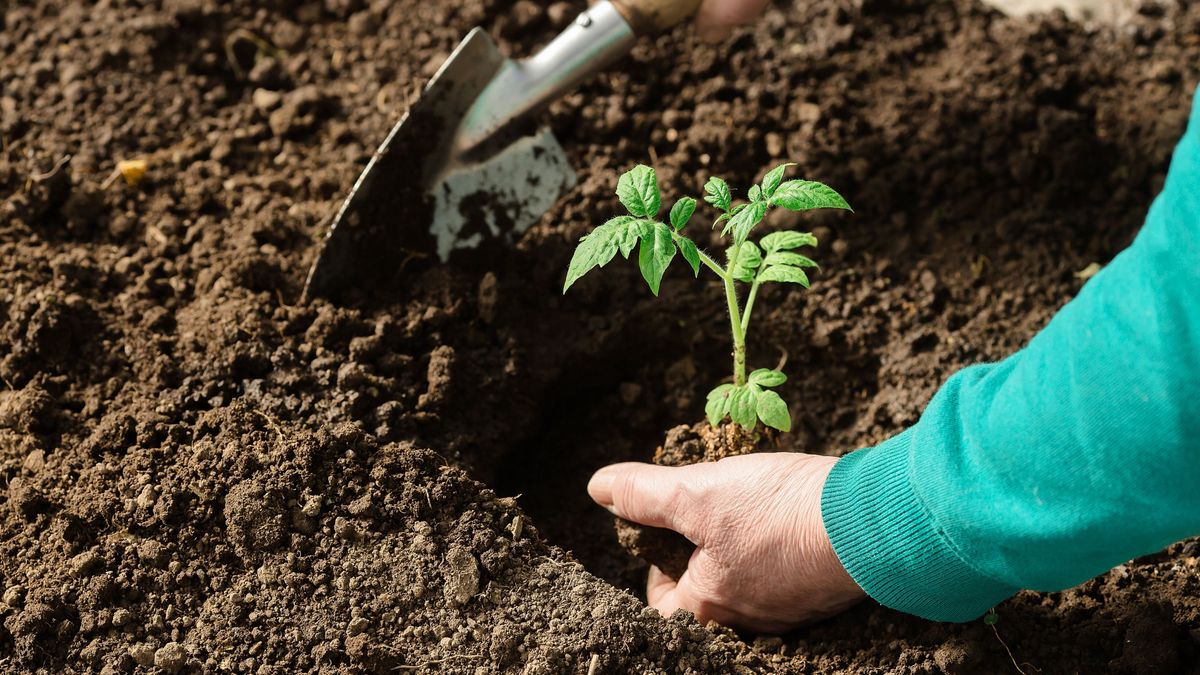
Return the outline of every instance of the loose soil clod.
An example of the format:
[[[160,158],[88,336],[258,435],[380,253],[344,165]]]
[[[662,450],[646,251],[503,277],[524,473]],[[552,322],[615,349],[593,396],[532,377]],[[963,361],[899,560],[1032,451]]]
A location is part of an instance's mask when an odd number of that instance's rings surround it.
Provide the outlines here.
[[[779,291],[748,353],[791,356],[792,448],[833,454],[878,441],[911,423],[937,385],[958,367],[1014,351],[1082,286],[1074,272],[1108,260],[1130,240],[1162,178],[1200,73],[1200,5],[1150,4],[1125,28],[1090,32],[1058,15],[1015,21],[967,0],[829,0],[778,4],[719,49],[694,43],[685,30],[640,46],[617,74],[589,83],[547,116],[580,174],[579,186],[511,251],[456,269],[403,260],[404,284],[361,305],[297,304],[304,273],[327,220],[400,109],[471,26],[482,23],[511,54],[543,42],[584,4],[556,3],[542,15],[505,0],[267,2],[37,0],[4,4],[0,19],[0,392],[0,670],[7,672],[389,672],[427,667],[455,673],[666,672],[1012,672],[1009,658],[986,625],[933,625],[865,603],[843,617],[778,638],[740,637],[648,610],[636,596],[645,572],[615,545],[610,515],[586,501],[586,476],[608,461],[644,458],[666,429],[701,415],[704,387],[720,378],[725,316],[710,309],[711,289],[687,287],[655,302],[619,269],[558,296],[571,242],[617,206],[609,186],[652,147],[665,193],[684,193],[714,173],[748,181],[785,156],[848,195],[858,214],[805,220],[832,253],[827,272],[804,295]],[[1004,639],[1018,659],[1047,673],[1186,670],[1200,653],[1195,542],[1138,560],[1064,593],[1022,595],[1000,607]],[[154,157],[149,176],[135,188],[99,189],[116,157]],[[235,45],[236,71],[223,48],[241,30],[280,49],[260,56]]]

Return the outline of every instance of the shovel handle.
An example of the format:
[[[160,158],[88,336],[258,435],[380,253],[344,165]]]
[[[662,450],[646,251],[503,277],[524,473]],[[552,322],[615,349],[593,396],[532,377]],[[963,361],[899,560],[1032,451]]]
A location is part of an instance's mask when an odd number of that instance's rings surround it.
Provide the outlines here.
[[[655,35],[670,29],[692,16],[697,10],[702,0],[612,0],[614,6],[639,36]]]

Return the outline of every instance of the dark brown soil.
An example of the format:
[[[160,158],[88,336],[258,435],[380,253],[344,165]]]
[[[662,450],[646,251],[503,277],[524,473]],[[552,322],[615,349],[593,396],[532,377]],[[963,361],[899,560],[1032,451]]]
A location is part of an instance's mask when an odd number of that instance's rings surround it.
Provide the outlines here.
[[[1092,34],[1059,15],[1014,21],[965,0],[828,0],[782,4],[718,49],[694,44],[685,30],[639,46],[631,59],[554,107],[547,116],[580,174],[579,186],[510,253],[468,268],[397,259],[407,281],[386,294],[363,288],[357,305],[297,304],[304,273],[327,221],[375,145],[468,27],[483,24],[510,53],[526,53],[568,22],[584,2],[360,0],[281,2],[27,0],[0,4],[0,419],[0,669],[6,672],[393,672],[890,672],[1013,672],[1005,647],[987,625],[936,625],[865,604],[841,617],[781,638],[753,638],[657,615],[636,598],[644,569],[616,545],[610,515],[587,502],[583,484],[594,468],[618,459],[643,459],[669,428],[700,416],[703,392],[726,374],[728,346],[718,289],[676,269],[654,300],[631,265],[614,265],[558,294],[572,242],[616,210],[615,177],[638,160],[656,164],[668,195],[695,193],[712,173],[741,186],[784,157],[848,196],[857,213],[772,222],[817,230],[824,270],[810,291],[765,292],[750,349],[752,367],[786,360],[795,429],[785,447],[835,455],[882,439],[914,421],[934,389],[955,369],[1017,350],[1083,284],[1075,272],[1107,260],[1129,242],[1162,178],[1200,73],[1200,5],[1146,5],[1130,27]],[[1195,672],[1200,648],[1200,548],[1186,541],[1063,593],[1024,593],[999,608],[998,632],[1026,672]],[[138,186],[106,181],[118,160],[147,157],[150,171]]]
[[[724,458],[750,454],[758,449],[759,444],[766,441],[766,436],[748,431],[729,423],[716,429],[705,421],[691,426],[683,425],[673,428],[667,433],[665,442],[656,449],[651,461],[662,466],[683,466],[703,462],[713,462]],[[668,529],[647,527],[616,517],[615,522],[618,543],[631,554],[658,568],[669,577],[678,580],[686,570],[695,545],[680,534]]]

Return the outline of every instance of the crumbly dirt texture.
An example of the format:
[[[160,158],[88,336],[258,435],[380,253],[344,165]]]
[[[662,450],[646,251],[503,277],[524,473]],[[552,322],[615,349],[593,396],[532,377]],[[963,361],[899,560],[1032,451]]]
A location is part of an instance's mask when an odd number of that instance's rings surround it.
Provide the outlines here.
[[[630,58],[554,106],[546,116],[579,173],[579,185],[508,253],[453,269],[398,255],[405,283],[351,305],[298,304],[302,279],[326,224],[377,143],[470,26],[483,25],[510,54],[525,54],[569,23],[584,2],[363,0],[283,2],[21,0],[0,3],[0,670],[5,672],[474,673],[782,672],[941,673],[1069,672],[1195,673],[1200,654],[1198,543],[1178,543],[1062,593],[1024,593],[999,607],[999,624],[936,625],[865,603],[839,618],[780,637],[741,636],[647,609],[639,598],[645,568],[616,545],[610,514],[589,503],[583,488],[591,471],[614,460],[645,459],[667,430],[700,417],[705,391],[728,374],[728,330],[718,283],[677,265],[653,299],[634,266],[620,260],[559,293],[574,241],[620,209],[612,190],[620,173],[639,161],[656,165],[667,199],[698,192],[710,174],[744,187],[780,160],[798,161],[797,174],[831,183],[857,207],[854,214],[777,215],[767,226],[813,229],[822,241],[813,289],[769,288],[760,297],[749,351],[752,368],[784,361],[795,429],[779,447],[835,455],[879,441],[911,424],[940,383],[961,366],[1002,357],[1023,345],[1084,284],[1077,272],[1107,261],[1130,242],[1163,178],[1200,73],[1200,5],[1144,4],[1126,27],[1092,32],[1058,14],[1016,20],[968,0],[785,0],[719,47],[696,44],[686,28],[639,45]],[[147,173],[135,186],[112,174],[118,160],[145,158]],[[690,232],[713,250],[700,220]]]
[[[705,421],[691,426],[683,425],[673,428],[667,433],[665,442],[656,449],[652,461],[661,466],[683,466],[703,462],[714,462],[724,458],[750,454],[766,443],[766,436],[746,430],[731,424],[714,427]],[[673,579],[680,579],[696,546],[680,534],[668,529],[646,527],[616,516],[615,527],[619,544],[631,554],[654,566]]]

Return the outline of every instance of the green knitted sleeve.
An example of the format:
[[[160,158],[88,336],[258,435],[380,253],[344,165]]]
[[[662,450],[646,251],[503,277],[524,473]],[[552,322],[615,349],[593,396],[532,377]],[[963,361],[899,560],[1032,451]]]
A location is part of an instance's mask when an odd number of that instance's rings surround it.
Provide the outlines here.
[[[934,620],[965,621],[976,617],[1020,589],[1059,590],[1076,585],[1124,561],[1200,532],[1200,92],[1196,93],[1190,129],[1176,150],[1164,190],[1157,198],[1136,241],[1091,280],[1024,349],[999,363],[968,367],[945,382],[914,427],[876,447],[859,450],[841,459],[827,480],[822,499],[823,518],[839,559],[866,592],[884,605]]]

